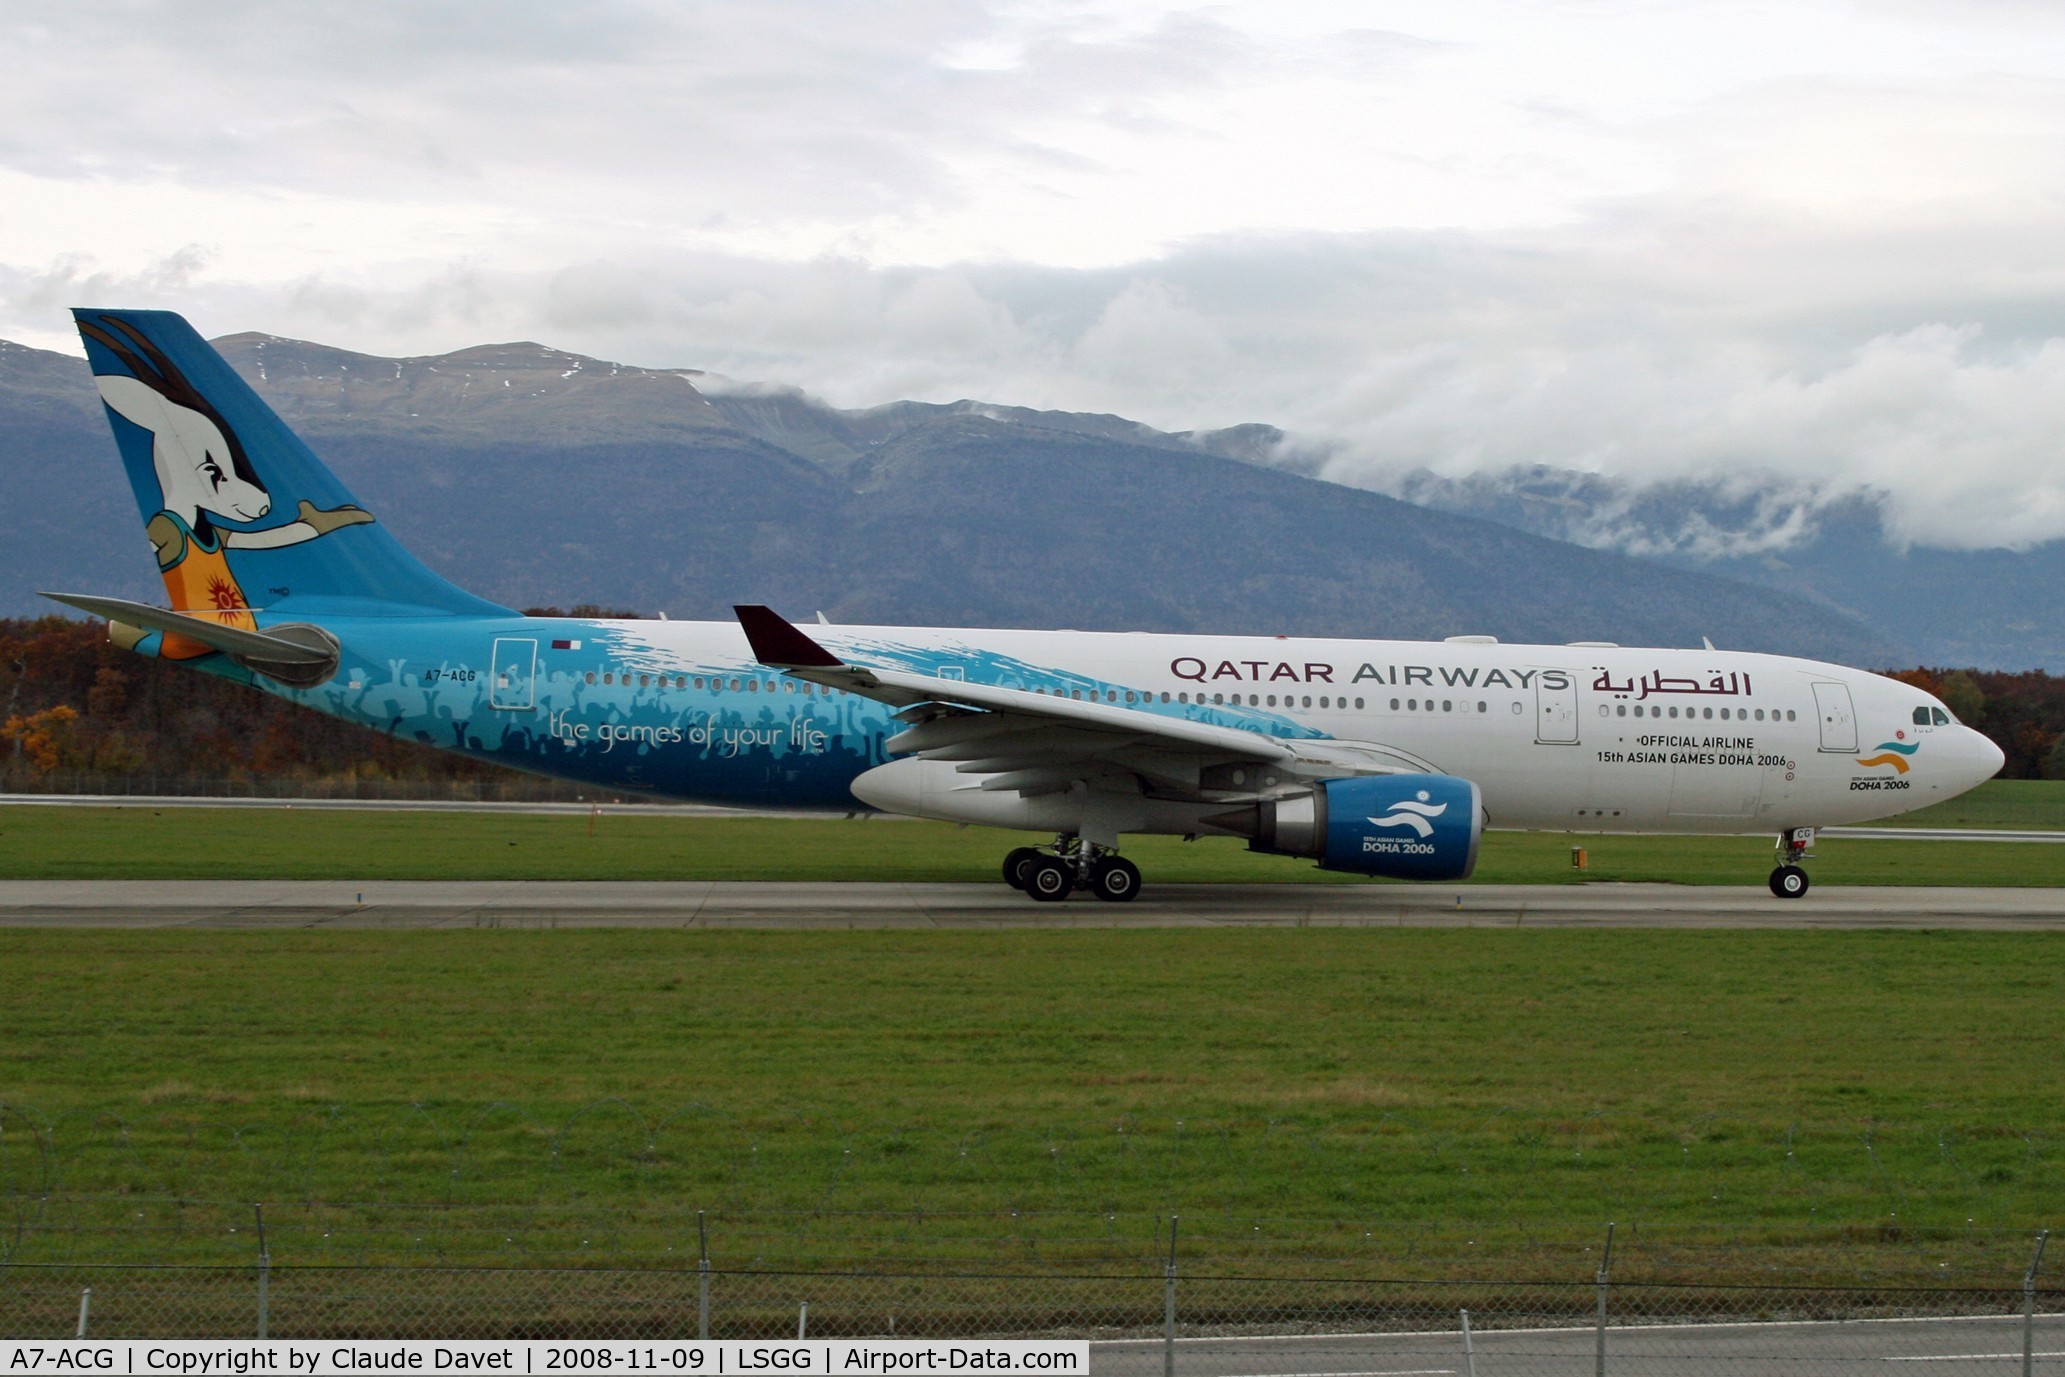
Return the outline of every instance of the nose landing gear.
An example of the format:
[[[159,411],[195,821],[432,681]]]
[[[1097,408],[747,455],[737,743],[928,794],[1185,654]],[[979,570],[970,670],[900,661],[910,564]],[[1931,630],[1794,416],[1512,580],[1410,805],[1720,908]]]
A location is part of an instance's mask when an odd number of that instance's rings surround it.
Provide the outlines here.
[[[1809,854],[1813,838],[1813,828],[1799,828],[1786,830],[1780,836],[1778,846],[1782,856],[1781,864],[1770,874],[1769,886],[1774,896],[1790,899],[1802,897],[1808,892],[1810,884],[1808,874],[1797,862]]]
[[[1130,902],[1140,892],[1141,876],[1138,868],[1111,849],[1084,842],[1075,836],[1060,836],[1051,849],[1021,847],[1009,852],[1002,866],[1005,881],[1041,902],[1060,902],[1077,888],[1086,888],[1103,902]]]

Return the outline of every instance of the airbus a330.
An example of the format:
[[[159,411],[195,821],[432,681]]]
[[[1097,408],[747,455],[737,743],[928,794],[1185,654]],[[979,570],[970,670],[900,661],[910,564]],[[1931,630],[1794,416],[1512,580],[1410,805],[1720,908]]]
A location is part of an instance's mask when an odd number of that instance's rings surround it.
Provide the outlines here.
[[[1477,635],[1436,642],[794,624],[761,605],[721,622],[531,618],[466,592],[414,559],[182,317],[164,312],[79,310],[75,318],[169,597],[169,609],[78,593],[49,596],[106,619],[117,642],[384,732],[521,769],[656,795],[738,806],[885,812],[1054,834],[1052,845],[1011,849],[1003,876],[1036,900],[1135,898],[1142,876],[1119,850],[1126,835],[1232,836],[1262,850],[1370,876],[1446,882],[1471,875],[1486,827],[1611,833],[1776,834],[1772,892],[1796,898],[1809,888],[1802,860],[1817,827],[1878,819],[1949,799],[1996,774],[2003,754],[1928,693],[1890,678],[1808,659],[1713,650],[1505,644]]]

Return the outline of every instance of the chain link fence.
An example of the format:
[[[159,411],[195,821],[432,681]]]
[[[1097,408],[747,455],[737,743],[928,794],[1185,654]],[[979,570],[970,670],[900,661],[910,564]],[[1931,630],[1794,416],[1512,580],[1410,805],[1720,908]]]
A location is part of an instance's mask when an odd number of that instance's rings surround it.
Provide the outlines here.
[[[671,1268],[530,1268],[334,1266],[147,1266],[20,1264],[0,1267],[0,1337],[221,1338],[652,1341],[786,1338],[1087,1338],[1098,1373],[1199,1377],[1389,1377],[1393,1374],[1888,1372],[1888,1363],[1927,1362],[1924,1371],[2065,1372],[2065,1292],[2040,1286],[2034,1260],[2020,1287],[1772,1286],[1613,1281],[1607,1268],[1589,1280],[1515,1282],[1337,1277],[1188,1275],[1172,1260],[1157,1275],[714,1269],[706,1260]]]

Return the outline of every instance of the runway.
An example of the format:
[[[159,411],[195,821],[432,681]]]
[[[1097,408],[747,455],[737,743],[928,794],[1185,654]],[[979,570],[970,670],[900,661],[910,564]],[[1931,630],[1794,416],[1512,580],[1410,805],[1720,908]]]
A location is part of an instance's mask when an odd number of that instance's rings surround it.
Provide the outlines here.
[[[1966,1318],[1610,1326],[1607,1333],[1607,1371],[1694,1375],[1774,1371],[1796,1374],[1922,1371],[1938,1377],[1951,1374],[2020,1372],[2024,1346],[2020,1315]],[[1591,1377],[1596,1364],[1596,1331],[1588,1328],[1478,1330],[1466,1351],[1461,1331],[1177,1341],[1176,1370],[1185,1377],[1428,1377],[1528,1373]],[[1090,1372],[1096,1377],[1160,1377],[1163,1352],[1160,1340],[1092,1343]],[[2038,1316],[2032,1367],[2047,1374],[2065,1371],[2055,1315]]]
[[[1083,894],[1059,904],[1038,904],[1001,884],[921,884],[506,881],[0,881],[0,926],[80,928],[465,928],[1016,929],[1321,926],[2065,930],[2065,890],[2023,888],[1827,887],[1793,901],[1775,899],[1763,886],[1682,886],[1659,884],[1497,885],[1440,888],[1383,884],[1152,884],[1131,904],[1107,904]]]

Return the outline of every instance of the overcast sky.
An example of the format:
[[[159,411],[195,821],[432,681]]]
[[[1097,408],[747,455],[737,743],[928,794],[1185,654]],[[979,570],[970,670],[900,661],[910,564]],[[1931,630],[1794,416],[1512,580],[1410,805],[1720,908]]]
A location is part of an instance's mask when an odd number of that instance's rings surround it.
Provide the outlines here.
[[[1442,0],[1229,4],[744,3],[122,0],[84,7],[0,0],[0,338],[77,351],[62,312],[70,304],[172,307],[212,335],[252,329],[394,354],[524,337],[627,362],[794,382],[845,406],[909,397],[1114,411],[1173,429],[1271,421],[1326,455],[1328,476],[1382,488],[1423,467],[1451,476],[1541,463],[1636,479],[1710,479],[1817,494],[1881,493],[1896,536],[1972,547],[2065,537],[2065,4],[2049,0]]]

